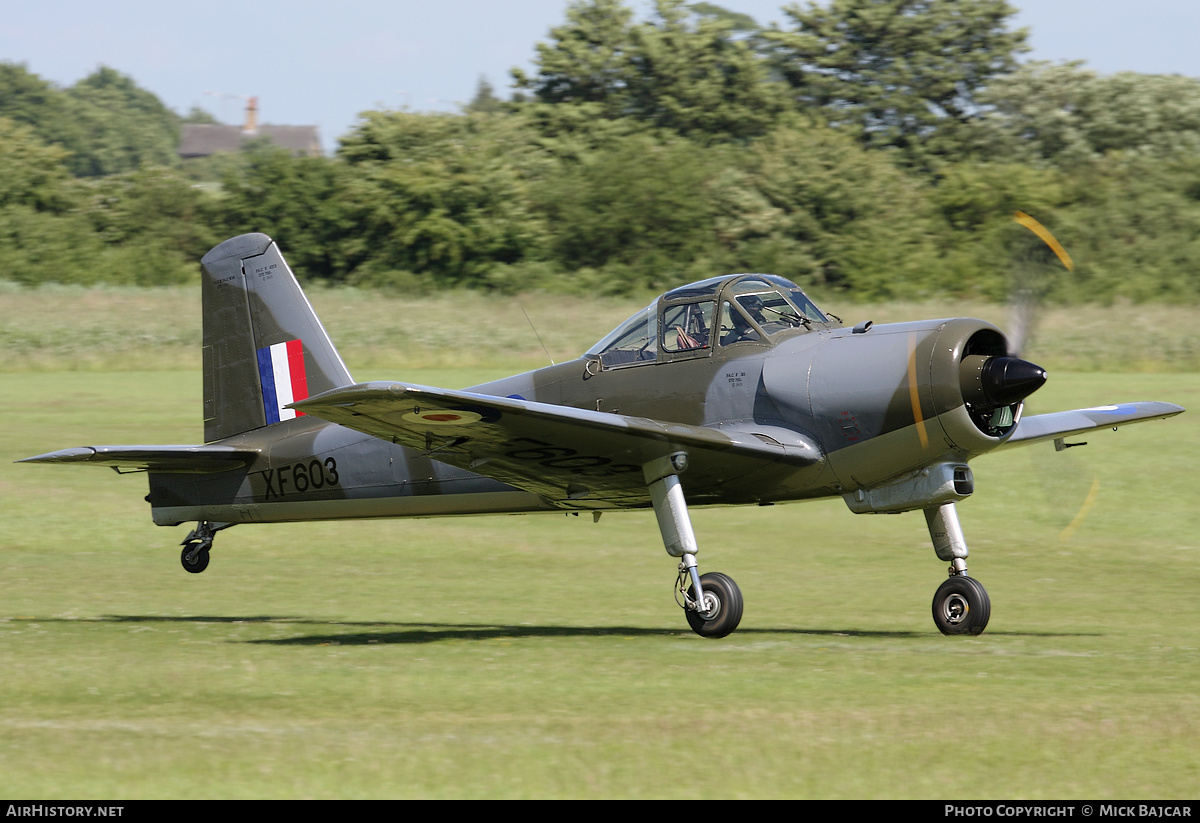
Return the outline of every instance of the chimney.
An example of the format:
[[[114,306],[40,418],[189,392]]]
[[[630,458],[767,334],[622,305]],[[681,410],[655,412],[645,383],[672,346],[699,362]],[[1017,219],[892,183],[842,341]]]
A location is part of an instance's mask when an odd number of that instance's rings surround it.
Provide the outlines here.
[[[245,114],[245,123],[243,129],[243,134],[250,135],[256,134],[258,129],[257,116],[257,97],[248,97]]]

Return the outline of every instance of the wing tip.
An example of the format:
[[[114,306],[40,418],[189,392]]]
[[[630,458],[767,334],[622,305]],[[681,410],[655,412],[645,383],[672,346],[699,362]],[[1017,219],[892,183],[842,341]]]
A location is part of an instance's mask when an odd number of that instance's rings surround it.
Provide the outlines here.
[[[98,452],[92,447],[72,447],[12,461],[16,463],[57,463],[86,462]]]

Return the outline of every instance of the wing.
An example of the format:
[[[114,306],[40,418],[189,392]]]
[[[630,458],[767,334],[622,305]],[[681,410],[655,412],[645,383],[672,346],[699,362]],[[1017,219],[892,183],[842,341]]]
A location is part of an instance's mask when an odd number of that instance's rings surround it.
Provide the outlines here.
[[[189,474],[221,472],[247,465],[255,458],[256,452],[214,445],[144,446],[128,445],[69,448],[24,459],[16,462],[29,463],[74,464],[81,463],[110,467],[119,472],[154,471]]]
[[[762,427],[757,431],[691,426],[528,401],[398,383],[375,382],[335,389],[293,404],[295,409],[389,441],[414,448],[436,459],[539,494],[563,508],[581,508],[643,506],[650,502],[642,466],[677,451],[687,451],[689,460],[685,482],[690,500],[723,500],[730,485],[746,475],[777,464],[790,471],[822,461],[818,446],[795,432]]]
[[[1013,434],[1000,448],[1062,438],[1104,428],[1114,428],[1127,424],[1171,417],[1186,411],[1183,407],[1161,401],[1144,401],[1133,403],[1082,409],[1024,417],[1019,421]]]

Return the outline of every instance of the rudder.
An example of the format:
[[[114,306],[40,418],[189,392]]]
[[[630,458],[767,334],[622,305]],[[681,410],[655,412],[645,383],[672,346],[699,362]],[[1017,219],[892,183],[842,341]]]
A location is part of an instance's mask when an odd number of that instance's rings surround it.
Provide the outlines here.
[[[209,251],[201,261],[202,281],[204,402],[205,443],[209,443],[295,416],[285,404],[354,382],[274,241],[265,234],[255,233],[231,238]]]

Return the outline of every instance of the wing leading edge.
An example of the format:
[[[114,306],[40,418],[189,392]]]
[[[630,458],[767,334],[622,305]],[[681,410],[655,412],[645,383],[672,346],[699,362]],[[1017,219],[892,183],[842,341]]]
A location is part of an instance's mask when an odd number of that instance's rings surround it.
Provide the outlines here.
[[[516,397],[506,398],[399,383],[376,382],[335,389],[293,404],[294,409],[417,450],[439,461],[481,474],[538,494],[567,508],[576,500],[579,507],[648,505],[649,497],[642,466],[679,450],[688,452],[687,486],[689,497],[701,499],[751,473],[775,464],[792,471],[822,462],[820,448],[799,434],[763,427],[712,428],[678,424],[529,401]]]
[[[1058,439],[1104,428],[1114,428],[1128,424],[1172,417],[1185,411],[1184,407],[1161,401],[1142,401],[1122,404],[1081,409],[1023,417],[1010,437],[1000,448]]]
[[[25,463],[75,464],[79,463],[110,467],[119,472],[152,471],[186,474],[216,473],[249,465],[258,452],[215,445],[146,446],[140,445],[112,445],[69,448],[15,461]]]

